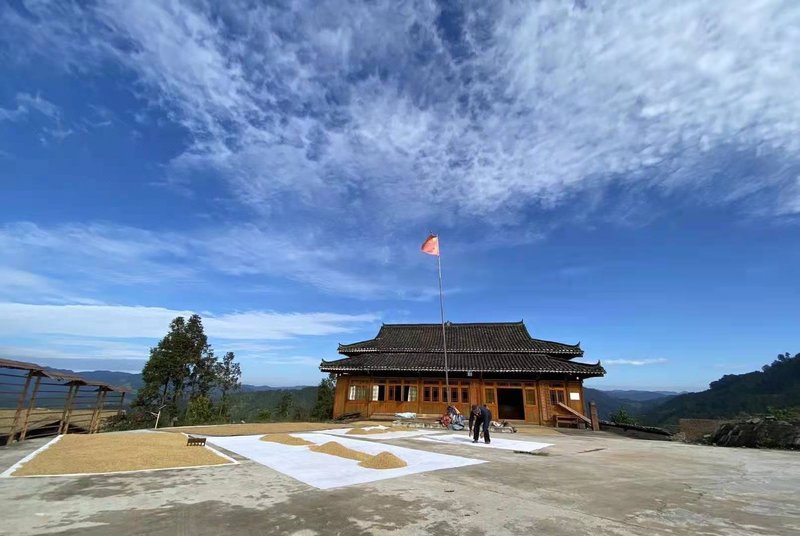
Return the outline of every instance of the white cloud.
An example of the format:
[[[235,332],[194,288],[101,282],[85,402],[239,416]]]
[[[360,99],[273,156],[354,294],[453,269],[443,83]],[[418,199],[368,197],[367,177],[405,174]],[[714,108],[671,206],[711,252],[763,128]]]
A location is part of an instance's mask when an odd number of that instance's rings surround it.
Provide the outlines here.
[[[158,339],[165,334],[171,320],[177,316],[188,317],[193,312],[156,307],[112,305],[38,305],[18,303],[0,303],[0,336],[11,337],[51,334],[105,338],[143,338]],[[210,338],[224,339],[279,340],[302,336],[320,336],[354,331],[378,320],[377,314],[359,314],[353,315],[321,312],[311,313],[281,313],[269,311],[248,311],[219,314],[202,312],[204,327]]]
[[[800,48],[794,32],[800,23],[800,5],[791,1],[729,1],[724,10],[696,0],[576,3],[553,1],[472,5],[445,26],[437,25],[438,8],[428,4],[312,2],[294,2],[283,7],[209,3],[104,1],[88,11],[58,3],[32,5],[41,22],[34,24],[8,10],[5,21],[11,37],[25,35],[32,51],[51,53],[70,69],[114,60],[138,75],[143,95],[187,128],[193,141],[173,163],[174,173],[187,173],[198,167],[217,170],[240,200],[266,215],[315,214],[354,230],[368,222],[379,232],[395,223],[480,217],[496,222],[527,206],[556,207],[573,195],[616,181],[669,192],[699,189],[712,183],[717,160],[746,149],[770,159],[795,161],[800,125],[800,103],[794,94],[800,78],[795,62]],[[714,184],[706,201],[728,203],[751,197],[734,176]],[[781,189],[797,175],[775,168],[758,179],[767,186]],[[759,199],[770,213],[794,210],[795,199]]]
[[[10,109],[0,108],[0,121],[6,120],[11,121],[18,121],[28,116],[32,110],[50,119],[56,120],[60,120],[60,110],[58,106],[38,95],[34,96],[27,93],[18,93],[16,96],[16,108]]]
[[[615,359],[605,360],[601,362],[605,365],[611,365],[609,366],[621,365],[642,366],[666,363],[668,359],[660,358],[653,359]]]
[[[88,295],[103,285],[156,285],[171,281],[185,285],[205,281],[215,274],[246,278],[251,276],[287,279],[311,285],[326,292],[362,298],[400,297],[406,299],[429,299],[435,292],[430,288],[417,288],[401,283],[398,276],[409,253],[419,256],[415,247],[398,252],[372,240],[365,248],[361,237],[342,237],[336,241],[325,241],[318,233],[295,228],[280,233],[264,231],[255,225],[245,225],[201,228],[187,234],[168,232],[159,233],[131,227],[103,224],[70,224],[48,227],[22,222],[0,226],[0,270],[6,270],[11,282],[0,294],[25,300],[52,301],[58,281]],[[398,265],[389,270],[389,263]]]

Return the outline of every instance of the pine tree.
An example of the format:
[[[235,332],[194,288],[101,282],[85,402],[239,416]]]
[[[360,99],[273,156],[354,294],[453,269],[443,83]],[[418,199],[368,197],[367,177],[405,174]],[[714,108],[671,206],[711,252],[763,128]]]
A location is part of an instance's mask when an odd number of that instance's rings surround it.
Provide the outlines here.
[[[333,411],[335,387],[335,379],[332,377],[322,379],[318,387],[316,402],[314,407],[311,412],[311,417],[317,420],[327,420],[331,419],[333,415]]]

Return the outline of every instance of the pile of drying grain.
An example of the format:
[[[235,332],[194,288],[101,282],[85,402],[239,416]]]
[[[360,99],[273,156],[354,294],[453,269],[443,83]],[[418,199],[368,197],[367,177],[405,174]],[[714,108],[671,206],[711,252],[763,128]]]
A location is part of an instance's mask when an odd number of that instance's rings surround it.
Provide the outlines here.
[[[315,445],[308,448],[313,451],[358,461],[360,466],[372,469],[394,469],[407,466],[406,462],[393,454],[385,451],[376,455],[372,455],[348,448],[335,441],[331,441],[320,445]]]
[[[211,426],[202,426],[167,428],[161,430],[167,432],[183,432],[191,434],[196,434],[208,436],[226,436],[268,434],[277,433],[292,433],[351,427],[343,425],[326,423],[296,422],[283,422],[279,423],[257,423],[235,424]]]
[[[354,460],[361,462],[370,459],[371,455],[352,449],[346,447],[335,441],[331,441],[320,445],[315,445],[308,448],[312,451],[336,456]]]
[[[385,451],[371,457],[367,460],[360,462],[359,465],[366,468],[377,469],[395,469],[405,467],[408,465],[404,460],[389,452]]]
[[[369,435],[400,431],[409,431],[409,427],[403,427],[391,426],[393,427],[375,428],[353,428],[346,433],[346,435]]]
[[[295,446],[300,446],[313,445],[313,443],[301,438],[292,436],[288,434],[271,434],[263,436],[260,440],[262,441],[278,443],[286,445]]]
[[[185,435],[148,432],[120,432],[86,435],[66,435],[19,468],[12,476],[53,475],[83,473],[98,473],[225,464],[231,462],[204,447],[187,447]]]

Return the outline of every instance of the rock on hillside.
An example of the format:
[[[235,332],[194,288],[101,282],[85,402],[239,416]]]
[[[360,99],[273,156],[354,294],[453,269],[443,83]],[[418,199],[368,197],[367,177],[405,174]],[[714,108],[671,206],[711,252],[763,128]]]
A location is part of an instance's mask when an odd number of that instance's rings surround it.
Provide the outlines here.
[[[800,422],[792,423],[768,418],[764,419],[756,418],[745,421],[722,424],[711,437],[710,442],[715,445],[733,447],[767,448],[800,449]]]

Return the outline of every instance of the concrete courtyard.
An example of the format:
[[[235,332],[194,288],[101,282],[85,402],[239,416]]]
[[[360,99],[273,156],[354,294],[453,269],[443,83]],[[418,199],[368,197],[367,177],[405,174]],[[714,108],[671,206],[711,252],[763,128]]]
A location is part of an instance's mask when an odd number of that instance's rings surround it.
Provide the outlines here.
[[[727,449],[628,439],[598,432],[540,430],[507,437],[552,443],[547,455],[520,454],[509,451],[437,444],[410,439],[386,441],[404,447],[486,460],[491,463],[425,473],[325,491],[312,488],[264,466],[236,456],[240,465],[109,476],[20,478],[0,479],[0,528],[4,534],[121,535],[164,535],[275,534],[318,535],[403,534],[482,535],[524,534],[561,535],[790,535],[800,534],[800,452]],[[47,441],[33,440],[0,450],[0,473]]]

